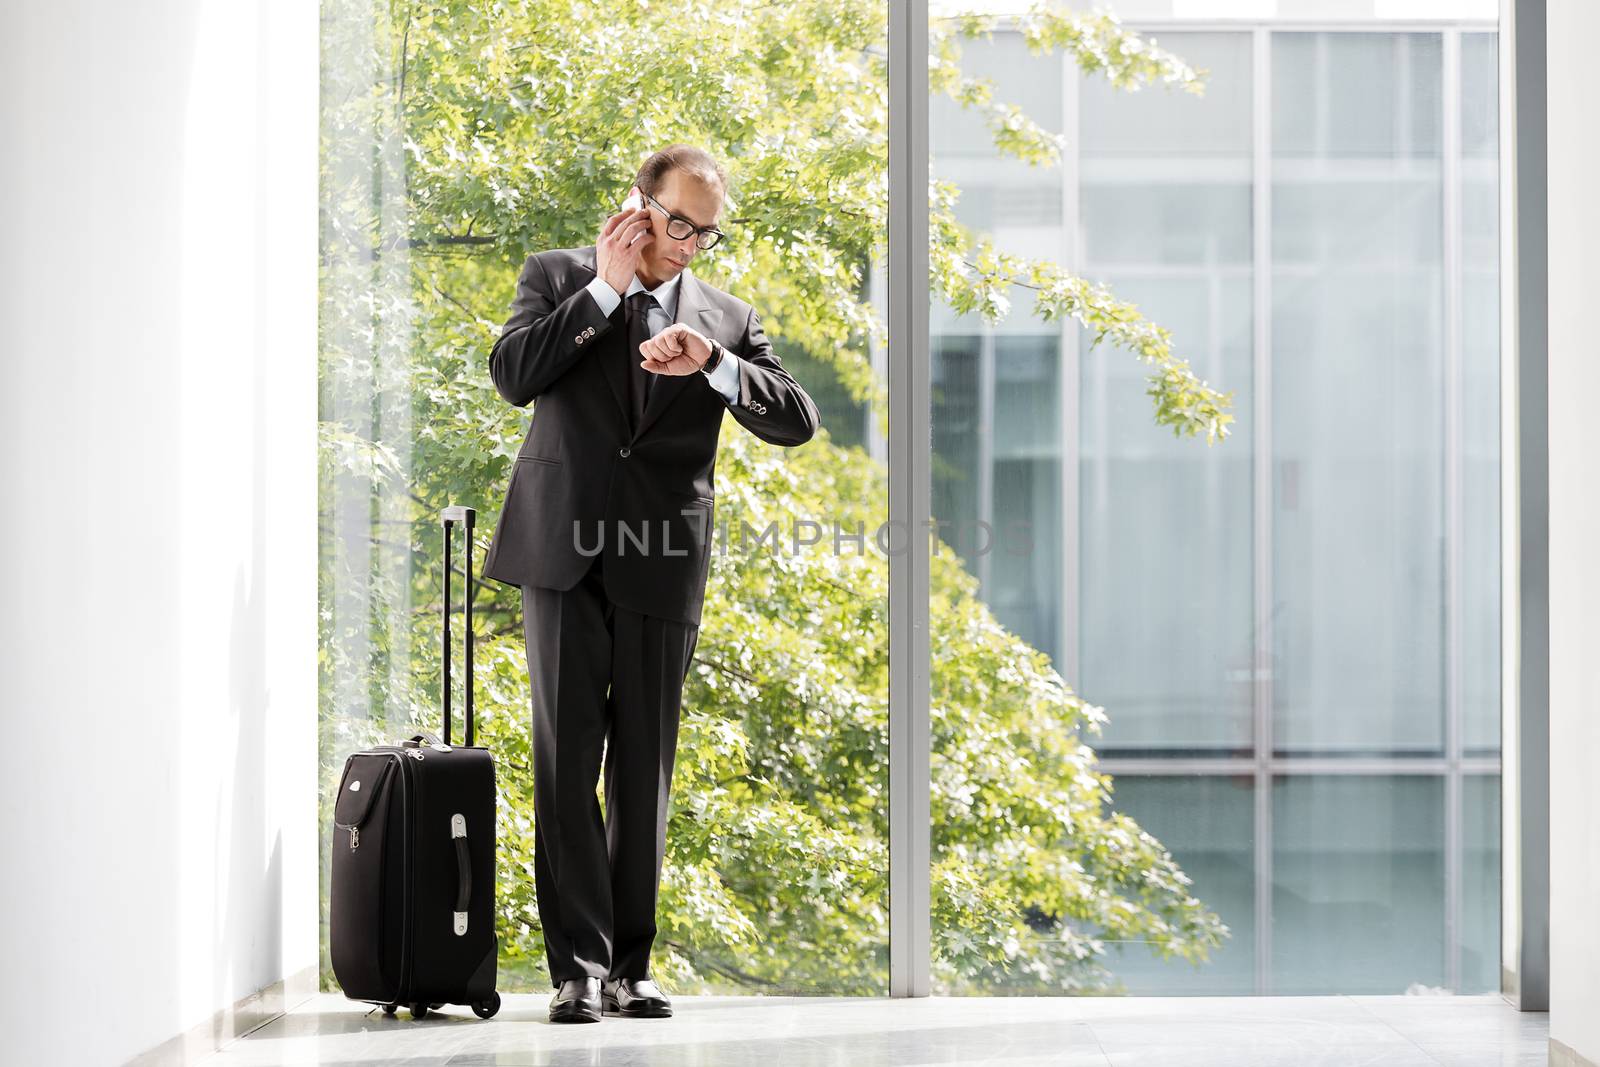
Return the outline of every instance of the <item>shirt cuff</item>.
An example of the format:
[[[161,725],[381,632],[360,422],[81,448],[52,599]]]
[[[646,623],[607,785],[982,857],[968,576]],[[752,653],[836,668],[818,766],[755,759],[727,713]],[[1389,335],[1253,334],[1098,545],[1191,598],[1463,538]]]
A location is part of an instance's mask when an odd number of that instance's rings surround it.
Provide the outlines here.
[[[709,372],[702,370],[710,383],[730,405],[738,403],[739,381],[738,357],[724,347],[724,357],[715,369]]]
[[[587,291],[592,295],[603,316],[609,317],[621,301],[621,297],[610,284],[603,277],[597,276],[586,287]]]

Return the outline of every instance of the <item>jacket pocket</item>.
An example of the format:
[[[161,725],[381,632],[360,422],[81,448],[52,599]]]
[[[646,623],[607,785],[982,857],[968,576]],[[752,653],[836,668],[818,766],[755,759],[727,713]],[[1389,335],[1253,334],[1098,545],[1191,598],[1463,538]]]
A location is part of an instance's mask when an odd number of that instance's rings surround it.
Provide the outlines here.
[[[534,463],[539,463],[558,466],[562,464],[561,460],[548,457],[538,456],[518,456],[516,462],[521,463],[525,462]]]

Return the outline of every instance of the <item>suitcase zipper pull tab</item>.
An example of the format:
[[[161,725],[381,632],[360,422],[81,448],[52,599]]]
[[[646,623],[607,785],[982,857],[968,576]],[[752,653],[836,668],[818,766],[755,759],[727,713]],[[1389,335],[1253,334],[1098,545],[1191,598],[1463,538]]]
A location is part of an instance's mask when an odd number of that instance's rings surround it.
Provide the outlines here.
[[[359,845],[359,827],[353,825],[349,827],[350,839],[350,849],[353,851],[357,849]]]

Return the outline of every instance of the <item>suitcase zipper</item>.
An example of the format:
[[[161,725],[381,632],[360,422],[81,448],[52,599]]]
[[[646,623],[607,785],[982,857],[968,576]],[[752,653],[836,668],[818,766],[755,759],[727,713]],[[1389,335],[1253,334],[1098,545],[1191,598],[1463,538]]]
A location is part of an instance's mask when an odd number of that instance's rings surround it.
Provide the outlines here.
[[[358,812],[354,821],[347,823],[338,822],[335,818],[335,827],[349,833],[349,848],[354,851],[359,847],[360,841],[359,833],[361,825],[372,815],[372,804],[377,802],[376,795],[394,767],[392,756],[384,769],[373,783],[369,792],[372,797],[365,808]],[[359,789],[361,784],[359,780],[353,784],[352,789]],[[340,779],[342,789],[344,779]]]
[[[410,995],[412,975],[414,971],[412,926],[414,918],[414,880],[411,833],[415,820],[411,805],[409,783],[404,760],[399,760],[399,754],[406,751],[402,746],[377,746],[376,751],[388,751],[401,764],[399,776],[402,794],[402,817],[403,887],[404,907],[402,911],[401,972],[397,992],[391,1003],[399,1003]],[[419,751],[415,757],[419,759],[423,756]]]
[[[412,888],[413,884],[413,866],[410,829],[415,822],[411,809],[405,761],[398,757],[405,750],[399,746],[375,746],[366,753],[387,752],[398,767],[402,801],[401,805],[403,888],[405,907],[403,911],[401,949],[401,974],[398,979],[396,993],[387,1003],[401,1003],[409,988],[408,979],[412,969],[412,940],[411,932],[414,904]]]

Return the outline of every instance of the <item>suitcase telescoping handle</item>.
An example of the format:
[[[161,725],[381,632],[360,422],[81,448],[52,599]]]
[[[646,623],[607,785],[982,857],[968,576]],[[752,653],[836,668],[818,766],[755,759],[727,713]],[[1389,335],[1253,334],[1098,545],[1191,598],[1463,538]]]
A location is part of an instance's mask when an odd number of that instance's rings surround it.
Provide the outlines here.
[[[451,706],[451,620],[452,528],[458,522],[464,526],[465,538],[464,572],[465,576],[465,693],[464,702],[465,746],[473,747],[475,735],[473,668],[474,660],[472,610],[474,596],[473,579],[473,536],[475,521],[475,508],[453,505],[442,509],[443,541],[443,644],[442,675],[443,741],[448,746],[451,742],[452,711]]]

